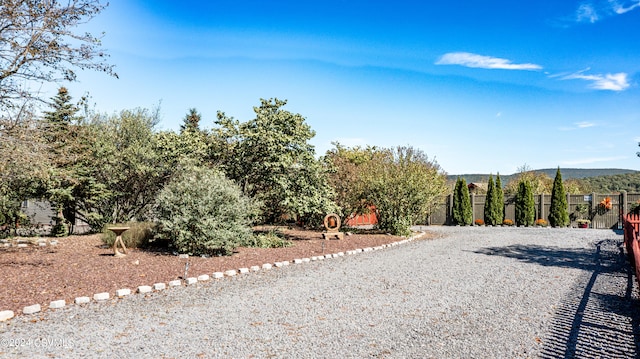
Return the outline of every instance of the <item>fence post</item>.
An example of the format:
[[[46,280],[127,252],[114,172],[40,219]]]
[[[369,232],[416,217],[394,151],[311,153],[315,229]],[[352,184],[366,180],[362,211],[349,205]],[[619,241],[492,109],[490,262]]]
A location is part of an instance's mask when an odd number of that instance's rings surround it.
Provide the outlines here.
[[[596,202],[596,194],[594,191],[592,194],[591,192],[590,209],[590,216],[592,216],[591,221],[591,228],[597,228],[597,223],[596,218],[595,218],[597,214],[596,209],[597,209],[595,204]]]
[[[475,194],[473,191],[470,196],[471,207],[472,211],[472,224],[476,223],[475,222]]]
[[[544,206],[544,194],[539,194],[539,213],[538,211],[539,216],[535,219],[545,219]]]

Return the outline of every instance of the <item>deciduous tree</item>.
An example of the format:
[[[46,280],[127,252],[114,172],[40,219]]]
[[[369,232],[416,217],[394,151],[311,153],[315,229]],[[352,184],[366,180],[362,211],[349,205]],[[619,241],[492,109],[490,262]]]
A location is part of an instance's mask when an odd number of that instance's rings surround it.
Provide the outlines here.
[[[93,139],[90,154],[92,164],[86,167],[91,171],[90,176],[95,182],[93,187],[95,192],[93,196],[89,196],[81,208],[85,217],[95,229],[101,229],[102,224],[147,219],[156,196],[175,169],[159,155],[155,141],[154,128],[157,123],[158,114],[145,109],[122,110],[119,114],[106,117],[98,117],[90,123]]]
[[[219,112],[216,127],[212,132],[212,163],[221,165],[227,176],[238,183],[244,194],[261,203],[264,220],[271,223],[280,221],[286,215],[295,214],[306,217],[335,210],[335,204],[330,200],[331,194],[324,169],[316,159],[314,147],[308,142],[316,135],[302,115],[281,109],[287,102],[277,99],[261,100],[260,106],[253,108],[256,116],[253,120],[241,123]]]
[[[20,211],[20,204],[27,198],[39,197],[44,196],[51,169],[51,164],[43,134],[28,100],[17,108],[5,109],[0,116],[0,212],[4,218],[0,218],[0,225],[7,224],[15,227],[18,220],[27,218]]]
[[[366,162],[363,175],[365,179],[364,194],[368,200],[377,207],[378,227],[396,235],[408,235],[410,231],[410,226],[425,220],[434,206],[446,191],[446,176],[435,160],[430,160],[425,153],[412,147],[399,146],[395,148],[377,150],[371,160]]]
[[[77,27],[89,21],[100,13],[106,7],[97,0],[70,0],[66,1],[46,0],[7,0],[1,2],[0,11],[0,108],[16,107],[16,101],[20,102],[26,98],[39,98],[39,94],[30,90],[25,83],[76,81],[76,69],[87,69],[101,71],[111,75],[117,76],[113,71],[113,66],[106,63],[107,54],[100,48],[100,38],[87,33],[74,32]]]

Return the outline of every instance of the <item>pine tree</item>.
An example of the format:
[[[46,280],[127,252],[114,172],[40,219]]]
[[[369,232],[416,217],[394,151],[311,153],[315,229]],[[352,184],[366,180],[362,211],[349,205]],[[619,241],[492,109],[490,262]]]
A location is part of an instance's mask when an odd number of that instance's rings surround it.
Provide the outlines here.
[[[67,223],[73,220],[74,214],[74,190],[78,184],[77,171],[78,159],[82,151],[81,144],[78,140],[76,129],[80,118],[76,115],[79,110],[77,106],[71,102],[72,98],[66,88],[60,87],[56,96],[52,97],[51,111],[44,112],[44,136],[48,146],[53,166],[47,190],[49,198],[56,206],[56,214],[53,218],[54,224],[51,235],[56,236],[67,236],[68,228]]]
[[[45,137],[48,143],[52,148],[56,155],[61,156],[65,155],[64,151],[70,135],[70,127],[78,121],[79,117],[76,115],[79,110],[77,106],[71,103],[72,98],[65,87],[60,87],[56,96],[52,97],[52,103],[50,104],[52,111],[44,112],[45,128]]]
[[[495,193],[493,197],[494,206],[496,210],[496,224],[501,224],[504,220],[504,193],[499,173],[498,173],[496,177],[495,185],[494,190],[495,188]]]
[[[453,205],[453,220],[454,224],[463,225],[471,225],[473,216],[468,188],[466,182],[463,178],[458,178],[456,184],[454,192]]]
[[[516,220],[516,224],[519,226],[532,226],[535,221],[535,204],[533,196],[533,193],[530,182],[525,180],[519,183],[518,192],[516,196],[515,214]]]
[[[568,205],[561,174],[559,166],[554,180],[552,191],[552,195],[548,219],[551,226],[558,227],[566,227],[570,223],[568,211]]]
[[[199,124],[201,120],[201,116],[195,108],[191,108],[188,113],[183,120],[183,123],[180,128],[180,132],[182,133],[186,131],[200,131]]]

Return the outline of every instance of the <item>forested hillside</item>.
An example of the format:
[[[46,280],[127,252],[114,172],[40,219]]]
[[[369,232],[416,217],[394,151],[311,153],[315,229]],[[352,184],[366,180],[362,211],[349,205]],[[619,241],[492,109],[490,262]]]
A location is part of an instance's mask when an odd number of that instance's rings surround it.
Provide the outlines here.
[[[591,169],[569,168],[561,168],[562,176],[564,180],[573,179],[587,179],[604,177],[608,177],[610,178],[601,180],[603,181],[612,180],[610,177],[618,176],[623,176],[619,178],[617,177],[614,180],[620,180],[626,183],[635,181],[637,184],[640,172],[627,169]],[[460,175],[449,175],[447,180],[455,182],[458,177],[464,178],[467,183],[474,182],[487,182],[490,174],[462,174]],[[531,170],[534,172],[543,173],[552,178],[554,177],[557,169],[555,168],[550,168],[548,169],[543,169]],[[500,174],[503,185],[509,182],[514,174],[508,175],[504,174]],[[626,179],[625,179],[628,174],[636,175]],[[588,183],[592,183],[590,179]],[[492,174],[495,178],[495,173]]]
[[[640,172],[636,172],[632,173],[622,174],[584,178],[583,181],[587,183],[593,192],[602,193],[618,192],[624,190],[631,193],[640,193]]]

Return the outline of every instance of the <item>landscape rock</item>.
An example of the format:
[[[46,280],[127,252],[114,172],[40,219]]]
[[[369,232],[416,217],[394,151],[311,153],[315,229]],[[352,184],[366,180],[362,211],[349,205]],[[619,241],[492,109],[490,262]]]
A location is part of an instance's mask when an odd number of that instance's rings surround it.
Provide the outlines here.
[[[131,294],[131,290],[127,288],[123,289],[120,289],[116,290],[116,296],[118,297],[122,297],[127,296]]]
[[[102,293],[97,293],[93,295],[94,300],[99,301],[104,301],[109,299],[110,295],[108,292],[104,292]]]
[[[143,294],[152,292],[152,287],[147,285],[142,285],[144,286],[140,286],[137,288],[137,292]]]
[[[6,311],[0,311],[0,322],[8,320],[14,317],[14,312],[9,310],[4,310]]]
[[[90,302],[90,298],[85,296],[81,296],[83,297],[76,297],[74,302],[77,304],[85,304]]]
[[[41,311],[41,305],[39,304],[35,304],[33,305],[24,307],[23,310],[23,314],[32,314],[37,313]]]
[[[66,306],[66,304],[65,300],[56,300],[50,302],[49,308],[54,309],[58,309],[62,308]]]

